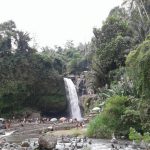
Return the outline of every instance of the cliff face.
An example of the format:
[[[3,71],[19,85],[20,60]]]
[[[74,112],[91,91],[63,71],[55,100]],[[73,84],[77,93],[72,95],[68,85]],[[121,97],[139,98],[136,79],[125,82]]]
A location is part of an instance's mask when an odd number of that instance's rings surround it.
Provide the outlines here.
[[[85,72],[82,72],[80,76],[76,77],[76,84],[79,97],[81,97],[83,95],[89,95],[94,94],[93,88],[91,84],[92,84],[89,78],[89,76],[92,74],[88,71],[83,71]]]
[[[81,77],[77,79],[77,89],[79,97],[80,96],[88,94],[87,93],[86,83],[86,79],[83,77]]]
[[[82,114],[84,114],[88,112],[90,107],[94,106],[93,105],[93,104],[97,98],[91,85],[91,83],[89,79],[90,73],[89,71],[86,71],[82,72],[79,76],[75,76],[75,81],[74,81],[76,85],[76,88],[78,93],[79,99],[79,103],[81,110]]]

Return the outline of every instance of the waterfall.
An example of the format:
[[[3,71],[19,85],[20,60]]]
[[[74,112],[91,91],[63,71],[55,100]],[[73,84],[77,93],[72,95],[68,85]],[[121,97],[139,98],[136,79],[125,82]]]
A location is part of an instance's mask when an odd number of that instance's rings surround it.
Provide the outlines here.
[[[65,78],[64,79],[66,92],[67,94],[67,98],[69,102],[70,115],[72,119],[76,119],[75,118],[79,121],[80,120],[82,120],[81,113],[79,105],[78,95],[77,94],[75,86],[71,79]]]

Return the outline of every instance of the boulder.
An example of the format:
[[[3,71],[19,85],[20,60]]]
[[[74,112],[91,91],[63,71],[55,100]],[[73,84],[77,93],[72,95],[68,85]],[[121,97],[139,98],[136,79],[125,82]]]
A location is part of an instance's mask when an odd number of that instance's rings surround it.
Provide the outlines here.
[[[61,122],[65,122],[67,119],[68,118],[62,117],[58,120]]]
[[[53,150],[55,147],[57,143],[57,138],[53,136],[45,135],[43,136],[41,136],[38,141],[39,145],[39,147],[40,149]]]
[[[24,147],[29,147],[30,145],[30,143],[26,141],[22,142],[21,146]]]
[[[99,107],[95,107],[91,110],[93,111],[97,111],[96,112],[100,111],[100,108]]]
[[[49,121],[54,122],[58,121],[57,120],[57,118],[53,118]]]
[[[83,143],[77,143],[76,145],[77,149],[79,149],[83,148]]]

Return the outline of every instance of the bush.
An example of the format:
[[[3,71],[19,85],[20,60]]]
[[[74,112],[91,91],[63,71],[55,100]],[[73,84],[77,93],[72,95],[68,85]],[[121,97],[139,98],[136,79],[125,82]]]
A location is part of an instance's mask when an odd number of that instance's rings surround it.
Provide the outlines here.
[[[134,140],[138,143],[142,141],[142,140],[147,143],[150,143],[150,133],[148,132],[147,132],[142,135],[135,130],[134,128],[130,128],[129,138],[130,140]]]
[[[113,132],[114,131],[112,131],[107,127],[106,123],[107,121],[105,117],[101,115],[99,115],[95,117],[90,123],[88,127],[87,134],[88,137],[101,138],[109,138]]]
[[[91,121],[88,128],[87,133],[88,136],[91,137],[102,138],[107,138],[111,136],[112,134],[113,133],[120,134],[123,128],[122,126],[122,122],[121,117],[123,114],[125,110],[125,105],[127,101],[127,97],[116,95],[118,96],[114,96],[108,99],[108,101],[107,101],[103,112]]]
[[[130,129],[129,138],[131,140],[135,140],[138,144],[142,139],[142,135],[135,130],[135,129],[131,127]]]

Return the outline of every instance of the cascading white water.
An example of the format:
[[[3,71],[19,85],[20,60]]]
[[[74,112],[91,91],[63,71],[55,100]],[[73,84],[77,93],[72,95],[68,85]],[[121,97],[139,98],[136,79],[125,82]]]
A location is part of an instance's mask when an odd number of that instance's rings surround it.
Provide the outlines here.
[[[71,79],[65,78],[64,79],[66,92],[67,94],[67,98],[69,102],[70,111],[70,115],[72,119],[76,119],[75,118],[79,121],[80,120],[82,120],[81,113],[79,105],[78,97],[75,86]]]

